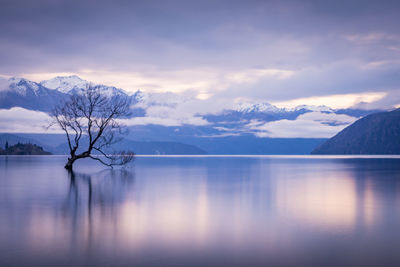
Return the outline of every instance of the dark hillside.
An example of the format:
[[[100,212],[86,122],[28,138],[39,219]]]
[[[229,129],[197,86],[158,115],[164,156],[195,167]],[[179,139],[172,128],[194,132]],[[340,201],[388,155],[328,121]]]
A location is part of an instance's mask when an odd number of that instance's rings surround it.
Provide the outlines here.
[[[318,147],[311,154],[400,154],[400,108],[392,111],[372,114],[358,120]]]

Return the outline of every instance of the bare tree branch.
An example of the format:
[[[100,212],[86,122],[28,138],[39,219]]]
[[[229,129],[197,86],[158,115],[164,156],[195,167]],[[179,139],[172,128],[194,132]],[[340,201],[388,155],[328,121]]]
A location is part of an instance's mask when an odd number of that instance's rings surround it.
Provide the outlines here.
[[[70,152],[70,156],[65,168],[71,169],[74,162],[78,159],[88,157],[98,161],[107,166],[122,165],[126,164],[134,159],[134,153],[129,151],[122,151],[109,154],[105,152],[112,145],[121,140],[120,136],[123,132],[124,127],[116,120],[126,117],[130,115],[130,102],[129,97],[123,95],[107,96],[101,93],[99,87],[88,85],[86,89],[81,93],[74,95],[67,101],[55,107],[51,114],[54,120],[51,124],[56,124],[65,132]],[[83,146],[82,142],[82,136],[86,137],[88,141],[86,148],[81,153],[77,153],[78,149]],[[101,154],[104,160],[92,154],[93,150]]]

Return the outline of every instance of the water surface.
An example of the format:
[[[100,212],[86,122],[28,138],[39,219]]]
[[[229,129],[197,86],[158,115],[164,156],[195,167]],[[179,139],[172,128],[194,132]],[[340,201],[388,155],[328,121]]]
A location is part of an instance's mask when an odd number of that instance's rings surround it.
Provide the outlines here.
[[[63,169],[66,158],[58,156],[0,156],[0,266],[129,266],[133,265],[174,266],[198,265],[241,266],[400,266],[400,158],[303,157],[138,157],[130,168],[110,170],[93,161],[85,160],[77,164],[73,174]]]

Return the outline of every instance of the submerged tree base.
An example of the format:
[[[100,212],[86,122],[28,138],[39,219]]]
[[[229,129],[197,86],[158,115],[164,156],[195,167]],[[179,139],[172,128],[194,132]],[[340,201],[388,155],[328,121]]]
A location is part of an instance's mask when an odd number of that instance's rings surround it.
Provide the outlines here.
[[[72,163],[69,159],[67,163],[64,167],[64,168],[68,170],[72,170],[73,165],[73,161]]]

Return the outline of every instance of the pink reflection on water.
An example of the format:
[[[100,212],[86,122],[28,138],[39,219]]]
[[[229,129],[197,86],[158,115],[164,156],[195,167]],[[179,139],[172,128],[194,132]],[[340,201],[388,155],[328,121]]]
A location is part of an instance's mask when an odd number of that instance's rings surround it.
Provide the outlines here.
[[[283,216],[288,216],[297,221],[313,225],[313,226],[323,228],[340,228],[351,229],[354,225],[356,218],[357,199],[354,180],[344,174],[340,176],[334,173],[327,173],[322,177],[309,177],[305,179],[281,179],[277,181],[277,188],[276,203],[279,213]]]

